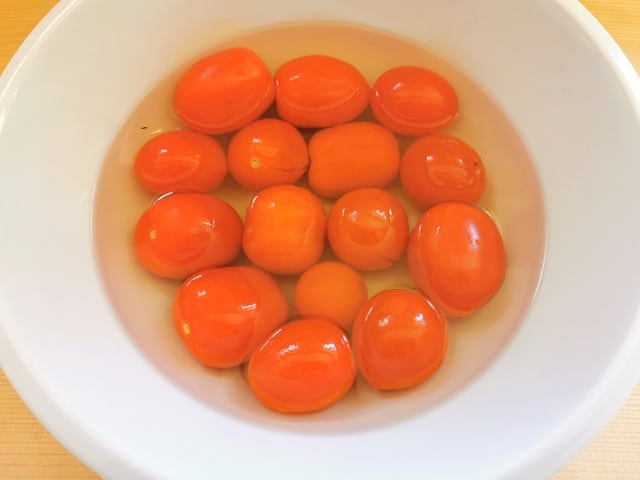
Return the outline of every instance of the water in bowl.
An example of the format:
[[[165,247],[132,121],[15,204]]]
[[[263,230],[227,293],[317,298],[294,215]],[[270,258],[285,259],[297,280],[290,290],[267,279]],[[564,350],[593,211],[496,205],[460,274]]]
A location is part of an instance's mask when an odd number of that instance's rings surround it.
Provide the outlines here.
[[[540,187],[532,161],[513,127],[492,98],[448,61],[445,52],[431,52],[409,41],[379,32],[352,26],[311,24],[279,27],[249,33],[213,47],[211,51],[230,46],[246,46],[255,50],[273,71],[288,59],[307,54],[324,54],[336,56],[358,67],[371,84],[385,69],[404,64],[420,65],[440,73],[453,84],[459,94],[460,116],[447,133],[460,137],[473,146],[484,160],[489,181],[481,205],[495,216],[503,233],[508,259],[506,278],[500,291],[488,305],[465,319],[450,321],[449,349],[443,365],[431,379],[414,389],[392,393],[377,393],[360,377],[347,397],[326,411],[302,416],[289,416],[273,413],[260,405],[247,387],[242,368],[219,370],[206,368],[192,359],[173,330],[171,315],[172,304],[179,282],[154,278],[137,264],[133,249],[133,229],[138,218],[155,198],[136,183],[133,168],[134,154],[144,142],[161,132],[182,128],[172,111],[172,92],[178,76],[195,58],[185,59],[184,65],[158,83],[131,114],[114,141],[104,165],[95,196],[94,233],[97,254],[105,286],[120,320],[141,350],[161,372],[191,395],[220,412],[248,421],[259,422],[280,428],[320,432],[358,430],[410,419],[414,416],[425,414],[474,380],[501,351],[524,319],[535,292],[542,268],[545,244],[544,212]],[[371,294],[386,288],[414,288],[404,262],[386,271],[365,274]],[[252,195],[228,180],[214,193],[230,202],[242,215]],[[390,188],[405,204],[412,226],[421,213],[407,201],[396,182]],[[290,296],[296,278],[281,278],[281,283]],[[225,145],[229,136],[220,138]]]

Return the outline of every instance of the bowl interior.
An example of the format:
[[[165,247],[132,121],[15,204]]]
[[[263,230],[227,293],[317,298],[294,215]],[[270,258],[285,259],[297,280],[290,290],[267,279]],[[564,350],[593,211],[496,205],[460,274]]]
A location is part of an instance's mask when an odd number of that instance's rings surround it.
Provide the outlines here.
[[[401,37],[355,25],[327,24],[287,24],[254,31],[211,47],[209,51],[230,46],[247,46],[257,51],[273,71],[282,63],[297,56],[318,53],[336,56],[357,65],[371,84],[385,70],[397,65],[412,64],[424,66],[442,74],[452,82],[460,96],[460,117],[447,132],[460,137],[477,149],[486,165],[489,186],[480,204],[493,214],[503,233],[508,257],[508,269],[502,289],[488,305],[466,319],[451,319],[448,352],[443,366],[434,377],[418,388],[403,392],[381,394],[369,388],[360,377],[350,395],[331,409],[301,419],[271,414],[253,398],[243,376],[243,369],[216,370],[203,367],[190,357],[172,328],[171,310],[178,283],[151,277],[138,266],[133,253],[133,228],[138,217],[155,198],[137,184],[133,172],[133,160],[138,148],[150,137],[163,131],[185,128],[176,121],[172,108],[172,96],[180,68],[159,82],[132,112],[109,150],[95,197],[94,234],[96,251],[106,288],[122,322],[137,344],[157,368],[192,395],[211,407],[255,422],[276,422],[286,428],[307,429],[316,431],[370,428],[423,413],[462,388],[487,366],[505,344],[524,317],[536,289],[542,266],[545,243],[544,211],[540,186],[532,161],[517,132],[493,99],[461,71],[451,66],[441,54],[429,51]],[[385,288],[414,288],[404,259],[397,267],[365,275],[371,295]],[[229,179],[215,194],[227,200],[243,215],[252,193],[244,191]],[[389,188],[403,201],[413,226],[421,212],[404,197],[397,181]],[[283,278],[279,279],[290,299],[295,277]],[[224,145],[230,137],[218,137]],[[403,139],[403,147],[412,140]],[[296,309],[291,301],[292,317]]]

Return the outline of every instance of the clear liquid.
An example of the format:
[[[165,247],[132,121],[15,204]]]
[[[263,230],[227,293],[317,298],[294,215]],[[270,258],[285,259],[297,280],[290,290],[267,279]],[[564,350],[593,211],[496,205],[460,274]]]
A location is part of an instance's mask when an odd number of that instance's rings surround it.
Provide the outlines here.
[[[450,321],[449,347],[444,363],[437,373],[423,384],[411,390],[389,393],[375,392],[359,377],[348,396],[330,409],[301,417],[276,414],[261,406],[248,390],[242,369],[214,370],[200,365],[190,356],[173,330],[170,310],[179,282],[155,278],[138,266],[133,249],[133,229],[138,218],[155,198],[136,183],[132,160],[139,147],[151,137],[161,132],[181,128],[172,111],[172,91],[182,68],[159,82],[132,113],[115,140],[105,161],[95,198],[94,236],[105,287],[124,326],[152,364],[189,394],[216,409],[241,419],[289,429],[318,432],[370,428],[392,421],[403,421],[424,413],[468,385],[500,352],[526,316],[541,274],[545,245],[545,223],[541,192],[534,166],[516,132],[494,102],[473,82],[439,56],[403,39],[359,27],[313,24],[288,26],[253,32],[224,44],[214,46],[213,50],[234,45],[243,45],[255,50],[273,71],[282,63],[296,56],[314,53],[332,55],[356,65],[371,83],[386,69],[403,64],[421,65],[443,74],[456,88],[460,103],[460,117],[447,132],[465,140],[479,152],[485,163],[488,181],[481,205],[494,215],[502,231],[508,258],[508,267],[502,288],[489,304],[465,319]],[[365,274],[370,295],[386,288],[414,288],[403,260],[399,265],[383,271]],[[229,178],[215,194],[227,200],[243,215],[252,194],[241,190]],[[405,205],[412,227],[421,213],[405,199],[397,182],[389,188]],[[295,281],[294,277],[279,279],[290,298]],[[184,68],[195,59],[185,59]],[[220,137],[224,146],[229,137]]]

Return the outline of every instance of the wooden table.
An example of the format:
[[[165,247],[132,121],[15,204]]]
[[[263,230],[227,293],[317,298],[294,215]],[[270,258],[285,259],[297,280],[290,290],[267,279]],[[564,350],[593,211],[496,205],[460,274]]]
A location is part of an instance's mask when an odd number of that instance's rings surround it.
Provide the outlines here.
[[[62,447],[33,416],[16,394],[0,369],[0,479],[6,480],[19,479],[95,479],[96,475]],[[616,416],[604,431],[568,465],[554,476],[554,480],[640,480],[640,384]],[[640,0],[583,0],[583,2],[615,38],[640,72]],[[22,41],[36,24],[56,2],[52,0],[0,0],[0,70],[2,70]]]

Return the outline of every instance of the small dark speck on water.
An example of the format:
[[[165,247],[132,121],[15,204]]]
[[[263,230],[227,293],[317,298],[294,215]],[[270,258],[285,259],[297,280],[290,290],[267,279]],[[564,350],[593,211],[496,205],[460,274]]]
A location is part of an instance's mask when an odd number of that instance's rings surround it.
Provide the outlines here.
[[[147,126],[143,126],[142,125],[141,130],[144,130],[148,128]]]

